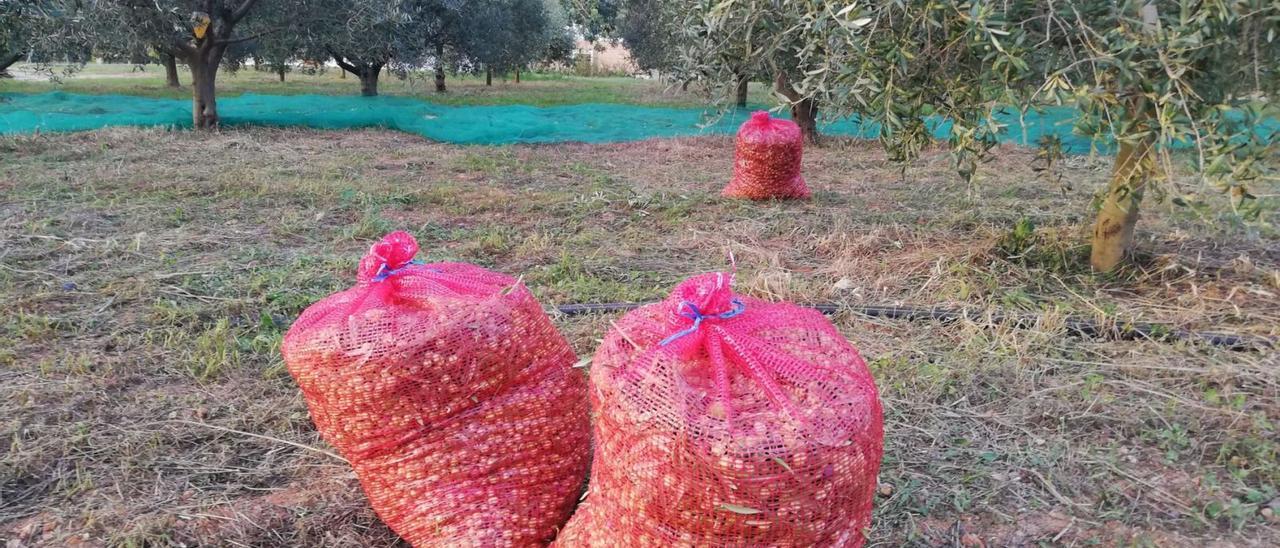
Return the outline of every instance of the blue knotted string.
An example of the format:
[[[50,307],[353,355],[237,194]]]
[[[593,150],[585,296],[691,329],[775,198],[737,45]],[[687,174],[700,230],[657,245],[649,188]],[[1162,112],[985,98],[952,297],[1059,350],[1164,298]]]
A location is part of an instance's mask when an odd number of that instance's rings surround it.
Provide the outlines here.
[[[689,309],[688,313],[684,312],[679,313],[679,315],[693,320],[693,324],[686,329],[668,336],[659,343],[660,346],[665,346],[680,338],[693,333],[698,330],[703,319],[708,318],[729,319],[735,317],[740,314],[745,310],[745,305],[739,299],[735,298],[731,300],[733,308],[728,311],[719,314],[711,315],[703,315],[695,304],[688,301],[681,301],[681,307]]]
[[[425,264],[422,260],[414,260],[401,267],[388,270],[388,263],[382,263],[377,272],[371,281],[374,282],[380,282],[386,280],[388,277],[402,273],[409,269],[412,266],[419,266]]]

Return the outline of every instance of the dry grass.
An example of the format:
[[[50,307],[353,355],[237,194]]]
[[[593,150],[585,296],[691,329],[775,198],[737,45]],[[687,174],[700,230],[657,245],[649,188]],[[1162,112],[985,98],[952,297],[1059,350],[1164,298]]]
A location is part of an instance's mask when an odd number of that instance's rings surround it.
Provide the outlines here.
[[[1074,190],[1045,187],[1028,167],[1030,152],[1003,148],[987,170],[975,205],[949,175],[946,156],[934,152],[903,174],[872,144],[846,141],[807,151],[805,170],[816,197],[806,204],[725,202],[716,195],[730,168],[732,141],[717,137],[609,145],[455,147],[396,133],[249,129],[206,135],[158,130],[120,129],[0,140],[0,293],[7,305],[0,332],[0,430],[10,442],[0,457],[0,536],[21,545],[391,545],[396,540],[371,514],[343,462],[325,454],[276,349],[289,320],[313,300],[352,283],[355,262],[371,241],[392,228],[412,230],[433,259],[462,259],[523,276],[546,303],[652,300],[688,274],[737,265],[741,290],[805,302],[944,304],[985,312],[1016,309],[1039,318],[1033,329],[974,320],[946,324],[882,320],[841,313],[836,323],[870,358],[887,405],[887,451],[873,537],[884,545],[1176,545],[1181,544],[1276,545],[1280,530],[1262,511],[1280,512],[1276,427],[1280,368],[1274,351],[1234,352],[1194,344],[1083,340],[1067,336],[1062,319],[1069,313],[1119,323],[1145,321],[1186,328],[1280,336],[1280,249],[1273,234],[1247,238],[1154,203],[1142,225],[1141,265],[1116,277],[1096,276],[1081,268],[1090,194],[1106,176],[1106,159],[1072,158],[1065,169]],[[580,355],[589,355],[612,316],[558,318]],[[1034,235],[1011,242],[1011,227],[1023,218],[1036,222]]]

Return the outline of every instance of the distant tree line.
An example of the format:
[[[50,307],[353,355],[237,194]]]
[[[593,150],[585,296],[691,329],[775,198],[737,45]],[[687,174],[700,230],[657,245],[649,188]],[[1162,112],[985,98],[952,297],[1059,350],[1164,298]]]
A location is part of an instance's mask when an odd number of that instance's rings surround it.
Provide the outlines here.
[[[539,61],[567,61],[573,55],[573,34],[560,0],[0,0],[0,71],[27,57],[40,62],[83,62],[92,57],[118,62],[163,64],[169,85],[180,86],[178,64],[189,67],[193,96],[193,123],[196,128],[216,127],[219,122],[216,98],[216,79],[219,69],[236,70],[251,59],[258,69],[273,71],[281,78],[298,62],[318,67],[330,61],[359,80],[362,95],[377,95],[379,78],[386,70],[402,75],[413,67],[434,66],[436,91],[446,92],[446,74],[459,72],[495,74],[520,71]]]

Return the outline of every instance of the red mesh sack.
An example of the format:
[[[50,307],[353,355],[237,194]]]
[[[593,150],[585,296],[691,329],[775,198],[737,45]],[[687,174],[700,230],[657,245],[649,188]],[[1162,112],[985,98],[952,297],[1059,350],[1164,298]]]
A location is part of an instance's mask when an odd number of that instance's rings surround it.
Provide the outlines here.
[[[588,496],[554,544],[559,547],[652,546],[740,547],[745,546],[860,546],[866,541],[883,442],[882,411],[874,381],[856,349],[818,312],[787,303],[772,303],[732,294],[728,275],[712,273],[694,277],[679,285],[665,301],[628,313],[607,336],[592,362],[591,375],[596,447]]]
[[[758,200],[777,199],[810,198],[810,193],[801,174],[803,147],[803,135],[797,124],[789,120],[773,118],[766,111],[756,111],[740,128],[737,134],[734,169],[732,179],[722,191],[722,196]]]
[[[322,437],[350,461],[375,511],[396,533],[415,546],[527,546],[547,543],[571,513],[585,479],[590,449],[586,377],[572,367],[576,356],[526,287],[517,280],[469,264],[451,263],[422,264],[412,260],[419,248],[409,233],[397,232],[384,237],[360,262],[356,287],[325,298],[306,309],[286,334],[281,348],[289,371],[300,385],[313,420]]]

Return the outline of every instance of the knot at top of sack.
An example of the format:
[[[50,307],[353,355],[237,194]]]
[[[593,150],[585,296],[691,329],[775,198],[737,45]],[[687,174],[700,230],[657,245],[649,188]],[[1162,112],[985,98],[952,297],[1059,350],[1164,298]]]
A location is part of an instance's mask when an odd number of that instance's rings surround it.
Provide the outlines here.
[[[397,273],[407,266],[422,263],[413,260],[419,249],[418,244],[412,235],[403,231],[396,231],[386,235],[378,242],[373,245],[360,263],[357,278],[359,282],[381,281]]]
[[[709,273],[690,278],[676,287],[667,301],[670,309],[671,323],[686,327],[680,331],[673,333],[660,342],[660,346],[665,346],[684,336],[697,332],[704,320],[729,320],[745,312],[745,304],[734,295],[731,288],[733,274],[717,273]]]

